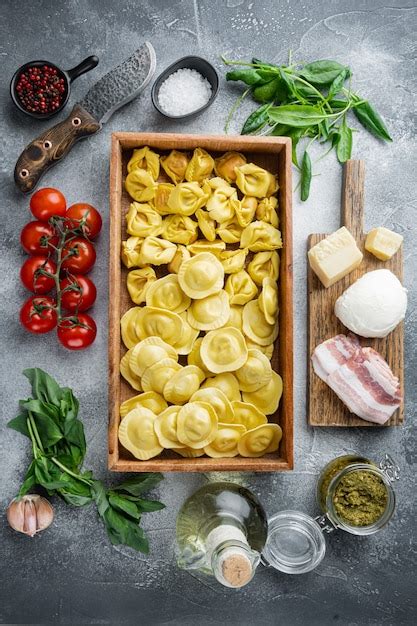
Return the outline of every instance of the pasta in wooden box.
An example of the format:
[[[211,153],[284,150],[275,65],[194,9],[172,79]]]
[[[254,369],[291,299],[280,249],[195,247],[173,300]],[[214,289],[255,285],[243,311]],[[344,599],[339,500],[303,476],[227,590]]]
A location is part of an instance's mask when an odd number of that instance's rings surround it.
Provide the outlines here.
[[[117,471],[187,471],[234,470],[271,471],[292,468],[293,428],[292,383],[292,262],[290,142],[284,138],[224,137],[157,134],[115,133],[112,138],[110,248],[110,394],[109,467]]]

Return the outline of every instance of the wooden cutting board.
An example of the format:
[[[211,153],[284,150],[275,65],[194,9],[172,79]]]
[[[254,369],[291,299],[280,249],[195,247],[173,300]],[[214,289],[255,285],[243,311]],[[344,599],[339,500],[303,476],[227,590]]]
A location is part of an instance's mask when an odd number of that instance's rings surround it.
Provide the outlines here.
[[[334,285],[326,289],[308,265],[308,414],[309,424],[314,426],[373,427],[377,425],[354,416],[345,406],[332,390],[314,373],[310,356],[318,344],[340,333],[347,333],[346,329],[334,314],[334,306],[337,299],[349,286],[365,273],[377,269],[389,269],[403,282],[403,247],[388,261],[380,261],[364,248],[366,236],[363,231],[364,213],[364,191],[365,169],[363,161],[351,160],[344,165],[342,192],[342,223],[353,235],[364,256],[361,266]],[[373,347],[385,358],[395,375],[399,377],[404,395],[404,329],[402,323],[384,339],[361,339],[362,345]],[[404,409],[403,404],[384,426],[400,425],[403,421]],[[308,249],[324,238],[327,234],[311,234],[308,239]]]

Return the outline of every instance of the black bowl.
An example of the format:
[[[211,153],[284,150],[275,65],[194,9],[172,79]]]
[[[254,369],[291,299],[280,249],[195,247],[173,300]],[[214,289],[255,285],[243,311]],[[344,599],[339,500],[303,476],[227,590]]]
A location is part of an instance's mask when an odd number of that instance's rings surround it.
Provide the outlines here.
[[[219,88],[219,78],[216,70],[210,63],[201,57],[193,56],[186,56],[173,63],[161,73],[155,81],[152,88],[151,95],[152,101],[154,106],[160,114],[169,119],[188,119],[197,115],[209,107],[216,98]],[[207,103],[198,109],[184,115],[174,116],[167,113],[159,106],[159,92],[161,85],[168,77],[179,69],[192,69],[197,71],[205,78],[209,81],[212,91],[210,98]]]
[[[10,95],[15,105],[20,111],[29,116],[36,119],[49,119],[61,111],[67,103],[70,95],[70,87],[72,82],[81,75],[97,66],[99,59],[95,56],[90,56],[85,59],[75,67],[69,70],[63,70],[50,61],[40,60],[31,61],[19,67],[14,74],[10,83]],[[37,67],[47,65],[57,70],[59,77],[64,79],[64,83],[65,89],[62,101],[59,107],[50,113],[41,113],[29,111],[24,107],[20,100],[16,90],[16,86],[21,73],[32,67]]]

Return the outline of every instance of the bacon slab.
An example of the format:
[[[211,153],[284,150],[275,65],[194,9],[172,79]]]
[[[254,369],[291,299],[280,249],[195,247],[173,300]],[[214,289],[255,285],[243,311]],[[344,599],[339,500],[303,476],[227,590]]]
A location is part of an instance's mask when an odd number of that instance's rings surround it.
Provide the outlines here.
[[[347,336],[340,334],[330,339],[325,341],[317,346],[312,355],[312,362],[315,373],[326,382],[328,376],[342,365],[360,349],[360,344],[358,339],[355,335],[351,334]]]
[[[317,375],[325,381],[344,403],[351,412],[365,420],[380,424],[384,424],[401,404],[402,396],[399,380],[392,372],[387,362],[382,358],[380,354],[370,347],[362,348],[354,336],[339,335],[318,345],[312,356],[313,367]]]

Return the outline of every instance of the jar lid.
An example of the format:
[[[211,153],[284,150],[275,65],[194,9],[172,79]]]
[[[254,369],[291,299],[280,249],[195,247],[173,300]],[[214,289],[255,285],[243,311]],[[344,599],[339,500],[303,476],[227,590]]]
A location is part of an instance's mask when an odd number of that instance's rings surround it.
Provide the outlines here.
[[[273,567],[279,571],[291,574],[301,574],[313,570],[323,559],[326,548],[325,539],[319,524],[311,517],[299,511],[286,510],[278,513],[268,520],[268,537],[262,555],[262,560],[265,565]]]

